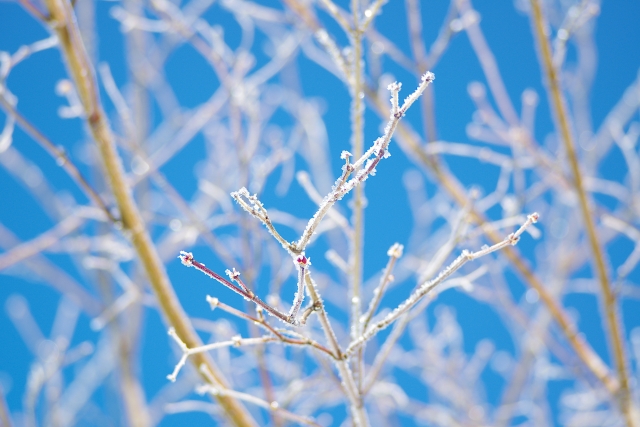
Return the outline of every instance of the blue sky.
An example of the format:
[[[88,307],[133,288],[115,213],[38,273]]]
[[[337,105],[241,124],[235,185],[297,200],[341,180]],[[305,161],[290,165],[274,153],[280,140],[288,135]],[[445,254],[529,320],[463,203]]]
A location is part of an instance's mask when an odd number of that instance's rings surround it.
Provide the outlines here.
[[[21,241],[32,239],[55,225],[64,209],[33,196],[17,178],[18,174],[51,186],[59,199],[84,204],[89,201],[50,156],[16,125],[12,145],[27,163],[0,154],[0,225]],[[519,113],[523,90],[531,88],[539,95],[534,138],[543,143],[554,130],[528,17],[510,2],[475,1],[474,6],[482,16],[481,27],[497,61],[509,95]],[[593,88],[589,94],[590,118],[596,130],[640,72],[640,2],[604,1],[595,25],[596,65]],[[20,411],[33,355],[10,320],[9,307],[18,307],[25,300],[45,336],[52,329],[60,296],[29,268],[19,265],[0,272],[0,344],[0,378],[10,410]],[[50,49],[31,56],[13,70],[5,84],[20,99],[16,108],[58,146],[65,149],[90,179],[95,172],[83,161],[84,127],[79,119],[59,119],[59,109],[67,101],[55,92],[56,84],[67,75],[58,51]],[[408,170],[419,168],[394,145],[391,158],[381,163],[377,176],[367,181],[365,279],[373,276],[386,264],[386,248],[396,241],[406,244],[411,238],[412,223],[402,182]],[[438,137],[444,141],[475,143],[466,135],[467,124],[471,122],[475,107],[468,94],[469,83],[485,79],[465,33],[457,34],[440,62],[432,70],[436,75],[434,88]],[[340,170],[339,154],[349,143],[349,93],[342,82],[301,55],[296,64],[303,93],[323,105],[334,177]],[[186,109],[195,107],[208,99],[219,84],[204,60],[187,44],[173,51],[164,70],[180,104]],[[465,336],[465,348],[470,351],[487,336],[507,351],[515,351],[497,313],[456,291],[442,296],[441,303],[455,307]],[[151,397],[166,383],[165,376],[175,362],[160,317],[152,310],[146,310],[147,320],[140,346],[145,392]],[[125,44],[117,23],[110,14],[116,2],[100,1],[96,3],[97,41],[96,62],[107,62],[119,87],[127,84],[129,77],[125,68]],[[15,2],[0,2],[0,51],[15,53],[19,47],[48,37],[46,29]],[[206,146],[203,136],[199,135],[161,170],[187,200],[195,193],[198,177],[193,171]],[[285,195],[276,194],[278,172],[267,181],[263,200],[266,205],[305,218],[315,209],[295,183]],[[202,301],[209,285],[200,281],[194,289],[185,289],[180,282],[195,277],[175,260],[167,268],[186,310],[194,316],[207,316],[208,310]],[[396,43],[405,53],[409,52],[403,2],[391,0],[376,21],[376,29]],[[494,183],[498,173],[457,158],[448,158],[450,168],[464,185],[488,189]],[[433,43],[448,5],[443,1],[423,1],[425,45]],[[605,361],[609,361],[606,341],[599,318],[582,315],[578,326]],[[43,256],[95,294],[88,277],[70,256],[53,252]],[[238,28],[231,15],[216,6],[204,18],[225,28],[225,41],[233,48],[239,43]],[[627,177],[626,165],[620,154],[613,154],[601,165],[601,176],[622,183]],[[382,66],[404,84],[404,95],[412,91],[416,83],[415,77],[385,58]],[[634,247],[628,240],[621,239],[609,248],[610,265],[619,266]],[[623,306],[624,322],[627,332],[640,325],[640,307],[635,299]],[[82,312],[72,342],[97,339],[97,334],[89,329],[90,316]],[[582,314],[599,310],[595,298],[577,296],[564,302]],[[365,140],[371,142],[379,135],[381,120],[368,109],[366,116]],[[326,243],[319,242],[312,257],[318,260],[318,268],[329,267],[322,259]],[[161,116],[158,104],[151,104],[151,127],[157,126]],[[162,426],[181,425],[189,417],[167,416]],[[321,11],[320,16],[330,30],[336,31],[338,43],[347,40]],[[535,246],[524,238],[522,252],[535,260]],[[551,402],[555,402],[566,384],[558,384],[549,390]],[[514,277],[511,291],[520,298],[526,290]],[[421,131],[418,112],[410,111],[406,119]],[[107,113],[113,117],[115,110],[103,91],[102,95]],[[107,394],[94,397],[99,406],[108,409]],[[570,68],[578,52],[570,46],[567,57]],[[489,400],[495,402],[501,395],[490,388],[486,392]],[[639,275],[637,267],[628,278],[637,286]],[[503,383],[487,374],[486,382],[501,387]],[[575,277],[590,277],[589,268],[576,272]],[[603,199],[602,204],[611,210],[617,208],[614,202]],[[0,250],[15,246],[7,237]],[[240,304],[238,296],[226,294],[231,302]],[[0,109],[0,126],[7,118]],[[40,170],[29,171],[28,162]],[[435,185],[428,180],[428,193]],[[501,212],[491,211],[494,220]],[[258,63],[265,60],[256,53]]]

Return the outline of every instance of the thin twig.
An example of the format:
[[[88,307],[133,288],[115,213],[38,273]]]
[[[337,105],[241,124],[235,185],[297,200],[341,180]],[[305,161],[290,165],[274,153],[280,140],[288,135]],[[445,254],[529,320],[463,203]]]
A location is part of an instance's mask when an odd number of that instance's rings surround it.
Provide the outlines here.
[[[209,269],[203,264],[195,260],[192,253],[181,251],[179,258],[184,266],[193,267],[250,301],[251,301],[271,315],[286,323],[296,326],[300,325],[297,319],[281,312],[260,299],[257,295],[247,288],[240,280],[238,287],[218,274]],[[234,282],[239,278],[239,274],[235,269],[232,271],[227,270],[227,273]]]
[[[380,303],[387,285],[393,281],[392,272],[397,260],[402,256],[404,247],[398,243],[394,243],[388,251],[389,260],[381,277],[378,287],[375,288],[373,292],[373,297],[369,305],[367,312],[363,315],[362,324],[362,330],[366,330],[372,317],[373,317]]]
[[[181,358],[176,365],[173,372],[166,377],[171,381],[175,383],[177,376],[189,357],[193,355],[211,351],[217,349],[227,347],[238,347],[265,344],[274,341],[278,341],[277,337],[269,336],[265,336],[254,338],[243,338],[238,335],[227,341],[221,341],[192,348],[187,347],[185,343],[178,337],[174,329],[170,328],[167,335],[171,336],[178,345],[183,353]]]
[[[289,329],[285,330],[277,329],[269,324],[261,313],[262,309],[257,307],[260,314],[259,318],[253,317],[241,311],[221,302],[216,298],[207,295],[207,301],[210,305],[212,309],[219,308],[228,313],[257,325],[276,336],[283,343],[302,346],[307,345],[315,348],[323,352],[334,359],[338,359],[338,356],[324,346],[313,340],[295,331]],[[316,309],[310,306],[308,316]],[[302,317],[300,323],[304,325],[306,318]]]
[[[342,158],[346,160],[342,176],[335,182],[333,191],[324,198],[323,203],[314,216],[310,219],[302,236],[295,244],[296,251],[303,251],[309,242],[315,230],[326,213],[337,201],[342,199],[346,194],[366,180],[369,176],[375,173],[375,168],[382,158],[388,157],[388,146],[400,120],[409,108],[424,91],[429,84],[435,79],[434,73],[427,72],[422,78],[420,85],[410,96],[406,98],[401,108],[398,103],[398,95],[401,85],[396,83],[390,85],[389,89],[392,94],[392,105],[390,117],[382,137],[378,138],[370,148],[354,163],[350,164],[348,160],[351,154],[343,151]],[[358,171],[353,179],[347,180],[353,171]],[[371,156],[375,156],[372,160]]]

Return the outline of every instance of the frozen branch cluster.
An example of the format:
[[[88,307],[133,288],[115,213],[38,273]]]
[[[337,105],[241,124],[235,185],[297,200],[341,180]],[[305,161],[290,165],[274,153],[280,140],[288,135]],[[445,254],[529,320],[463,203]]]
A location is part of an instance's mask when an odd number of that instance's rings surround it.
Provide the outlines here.
[[[547,1],[531,0],[491,5],[451,0],[445,9],[414,0],[337,3],[333,1],[119,1],[107,5],[63,0],[0,2],[0,53],[0,258],[3,349],[0,356],[0,426],[125,425],[139,427],[184,424],[183,412],[201,412],[217,425],[252,426],[398,425],[463,426],[559,425],[640,427],[640,325],[637,320],[640,274],[640,77],[620,61],[615,79],[602,77],[596,49],[612,49],[594,36],[601,4],[594,0]],[[533,46],[492,45],[484,33],[490,22],[514,21],[527,17]],[[517,83],[501,74],[502,64],[521,56],[539,62],[542,73],[520,76]],[[619,98],[602,121],[592,107],[603,88]],[[463,64],[480,64],[472,83],[454,73]],[[36,23],[48,32],[11,33],[13,27]],[[468,99],[454,99],[452,86],[467,87]],[[471,58],[449,46],[469,41]],[[524,80],[529,87],[517,103],[512,98]],[[406,21],[389,26],[382,21],[406,13]],[[105,41],[122,47],[122,52],[104,51]],[[440,18],[437,30],[424,26]],[[168,378],[158,391],[155,379]]]

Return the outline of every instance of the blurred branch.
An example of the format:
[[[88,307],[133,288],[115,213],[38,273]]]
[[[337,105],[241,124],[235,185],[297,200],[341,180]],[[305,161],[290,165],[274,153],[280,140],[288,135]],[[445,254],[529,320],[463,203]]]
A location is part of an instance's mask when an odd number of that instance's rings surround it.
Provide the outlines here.
[[[77,303],[88,315],[94,316],[102,310],[102,304],[97,298],[89,293],[74,279],[63,270],[52,263],[44,257],[37,255],[22,259],[23,263],[28,269],[30,274],[35,276],[43,280],[53,288]],[[19,239],[9,230],[0,223],[0,247],[10,252],[10,248],[20,247],[21,243]]]
[[[85,219],[79,215],[71,215],[63,220],[51,229],[41,234],[37,237],[27,242],[23,242],[4,253],[0,254],[0,271],[42,252],[59,242],[61,238],[71,233],[83,225]]]
[[[79,170],[67,155],[64,149],[58,147],[42,133],[36,127],[14,108],[14,107],[5,97],[1,90],[0,93],[0,106],[10,115],[16,120],[21,127],[55,159],[57,165],[63,168],[85,193],[99,208],[103,210],[107,217],[115,224],[119,221],[111,212],[102,199],[80,172]]]
[[[618,373],[619,389],[618,395],[620,406],[628,427],[632,427],[636,425],[634,418],[638,415],[634,407],[630,390],[627,368],[627,363],[618,313],[618,308],[615,295],[608,280],[604,257],[598,238],[590,207],[590,203],[583,184],[583,178],[570,127],[566,103],[562,93],[559,72],[554,65],[551,50],[548,39],[548,25],[543,17],[542,8],[539,0],[531,0],[532,20],[546,78],[548,86],[548,94],[555,113],[556,125],[566,152],[572,173],[586,232],[594,259],[596,273],[599,279],[609,334],[609,339]]]

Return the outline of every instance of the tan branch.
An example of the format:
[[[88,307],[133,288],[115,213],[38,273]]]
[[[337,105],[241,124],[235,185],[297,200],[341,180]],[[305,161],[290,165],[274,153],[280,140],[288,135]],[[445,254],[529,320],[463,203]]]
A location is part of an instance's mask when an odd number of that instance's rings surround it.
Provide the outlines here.
[[[131,240],[158,300],[159,305],[168,324],[174,327],[176,332],[189,347],[197,347],[203,344],[181,306],[170,282],[163,264],[147,231],[145,225],[126,180],[121,160],[117,152],[112,133],[105,114],[100,103],[94,70],[83,44],[71,4],[64,0],[47,0],[46,4],[51,16],[50,27],[57,33],[60,43],[60,48],[67,63],[69,73],[72,77],[84,108],[88,126],[99,150],[106,175],[121,213],[124,232]],[[241,403],[229,396],[218,396],[217,399],[231,422],[238,426],[256,426],[255,421]],[[226,381],[212,359],[203,353],[195,355],[190,359],[196,367],[206,366],[214,385],[225,387]],[[209,380],[208,376],[203,375],[203,379]]]

